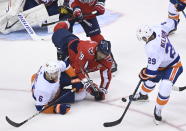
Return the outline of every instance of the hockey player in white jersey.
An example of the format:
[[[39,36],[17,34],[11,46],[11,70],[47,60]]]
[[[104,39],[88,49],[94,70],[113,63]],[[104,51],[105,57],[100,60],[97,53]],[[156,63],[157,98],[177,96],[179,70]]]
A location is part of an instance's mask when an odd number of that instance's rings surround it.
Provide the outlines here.
[[[33,26],[38,26],[42,24],[43,22],[54,18],[49,16],[54,16],[57,14],[59,14],[59,6],[62,5],[64,0],[9,0],[7,9],[3,16],[1,16],[0,21],[0,33],[6,34],[19,30],[24,29],[24,28],[19,21],[17,15],[20,13],[22,13],[27,20],[30,25]]]
[[[43,113],[47,113],[66,114],[70,109],[70,104],[66,104],[85,99],[86,94],[86,91],[83,90],[83,85],[80,81],[79,78],[77,78],[73,68],[68,64],[62,61],[50,61],[45,64],[46,65],[41,66],[38,72],[33,75],[31,80],[32,82],[32,93],[33,97],[35,100],[35,106],[38,111],[40,111],[45,107],[51,102],[55,101],[57,99],[62,95],[66,93],[67,89],[64,89],[65,86],[69,86],[70,85],[77,90],[76,91],[76,92],[70,94],[63,99],[60,100],[57,104],[52,106],[44,111],[43,112]]]
[[[176,31],[177,29],[178,23],[179,25],[180,17],[180,12],[184,10],[186,6],[186,0],[170,0],[168,8],[168,17],[166,21],[161,24],[165,27],[163,28],[166,28],[167,29],[169,34],[170,34]]]
[[[156,100],[156,104],[154,108],[154,120],[156,124],[160,124],[158,123],[163,120],[161,115],[162,109],[167,103],[170,97],[170,94],[173,86],[180,75],[183,71],[183,68],[181,62],[180,57],[177,51],[176,51],[171,43],[168,38],[166,33],[161,26],[154,26],[150,27],[150,26],[145,25],[140,27],[137,31],[137,38],[145,42],[145,49],[147,57],[147,67],[142,69],[139,75],[140,79],[144,82],[143,83],[139,92],[133,98],[131,94],[130,96],[130,100],[137,101],[143,100],[142,101],[148,100],[148,93],[150,93],[155,87],[156,83],[160,82],[158,95]]]

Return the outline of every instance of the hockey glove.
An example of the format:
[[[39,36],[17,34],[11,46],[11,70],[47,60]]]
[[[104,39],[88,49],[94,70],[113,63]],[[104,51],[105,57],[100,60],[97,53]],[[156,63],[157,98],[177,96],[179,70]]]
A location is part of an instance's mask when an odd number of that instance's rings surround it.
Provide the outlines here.
[[[74,17],[76,21],[81,22],[83,20],[83,16],[82,12],[80,8],[76,7],[75,9],[74,7],[73,13],[73,17]]]
[[[175,7],[177,10],[178,11],[183,11],[185,9],[185,5],[181,3],[177,3],[176,2]]]
[[[105,10],[104,3],[102,2],[98,2],[95,4],[94,11],[98,12],[96,14],[96,15],[100,15],[104,14]]]
[[[86,78],[82,80],[82,82],[84,85],[84,87],[88,93],[89,93],[93,96],[99,95],[98,94],[98,88],[97,84],[93,83],[93,81],[91,80],[87,80]]]
[[[140,71],[139,78],[143,81],[145,81],[151,78],[152,77],[149,77],[146,73],[146,68],[144,68]]]
[[[63,115],[70,111],[71,105],[69,104],[58,104],[54,106],[55,108],[54,107],[54,112],[57,114],[62,114]]]
[[[71,87],[76,89],[76,92],[80,92],[83,88],[84,86],[82,82],[81,82],[79,78],[74,78],[76,79],[71,80],[72,85],[73,86]]]
[[[107,94],[107,90],[104,88],[100,88],[98,89],[98,93],[95,97],[95,100],[98,101],[105,100],[105,94]]]

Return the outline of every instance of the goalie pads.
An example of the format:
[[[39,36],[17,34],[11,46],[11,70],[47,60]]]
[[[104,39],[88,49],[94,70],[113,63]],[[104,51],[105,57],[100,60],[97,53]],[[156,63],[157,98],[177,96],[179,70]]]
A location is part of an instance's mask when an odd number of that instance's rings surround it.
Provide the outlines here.
[[[47,11],[44,5],[45,4],[40,4],[42,5],[39,5],[35,7],[28,10],[22,12],[22,13],[30,25],[33,26],[41,25],[42,22],[48,19],[49,16]],[[4,34],[7,34],[11,32],[17,31],[23,29],[24,29],[24,28],[20,22],[17,15],[13,16],[9,18],[9,14],[5,14],[0,20],[0,32]]]

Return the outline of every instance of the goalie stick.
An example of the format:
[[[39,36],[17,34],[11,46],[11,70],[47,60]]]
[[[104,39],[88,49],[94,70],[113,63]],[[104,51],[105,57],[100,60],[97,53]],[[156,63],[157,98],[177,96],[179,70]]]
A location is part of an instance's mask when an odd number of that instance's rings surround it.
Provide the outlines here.
[[[110,127],[115,126],[119,124],[120,124],[124,117],[129,108],[129,107],[131,104],[132,100],[129,99],[129,101],[122,115],[118,120],[111,122],[106,122],[102,125],[105,127]],[[136,93],[142,81],[141,79],[138,83],[138,84],[135,90],[132,95],[133,98]]]
[[[18,16],[18,18],[21,23],[26,30],[30,37],[34,40],[45,40],[45,38],[41,36],[38,36],[30,25],[27,21],[23,14],[21,13],[19,13]]]
[[[76,91],[75,87],[74,89],[73,89],[70,91],[59,97],[58,99],[51,103],[40,111],[36,113],[27,119],[19,123],[15,122],[8,118],[10,117],[6,116],[6,119],[9,124],[15,127],[20,127],[21,126],[30,120],[44,111],[50,107],[56,104],[62,99],[72,93]]]

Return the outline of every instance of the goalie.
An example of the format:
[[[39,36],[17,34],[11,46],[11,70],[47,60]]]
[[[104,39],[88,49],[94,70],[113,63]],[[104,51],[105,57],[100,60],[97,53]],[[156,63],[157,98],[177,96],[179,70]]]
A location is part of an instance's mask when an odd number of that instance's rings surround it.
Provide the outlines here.
[[[4,34],[8,34],[8,33],[23,29],[23,27],[19,21],[17,17],[18,14],[21,13],[23,14],[31,26],[37,26],[42,24],[43,22],[48,20],[49,18],[49,16],[53,16],[59,13],[59,6],[63,4],[63,0],[9,0],[8,5],[6,12],[0,19],[0,32]]]

